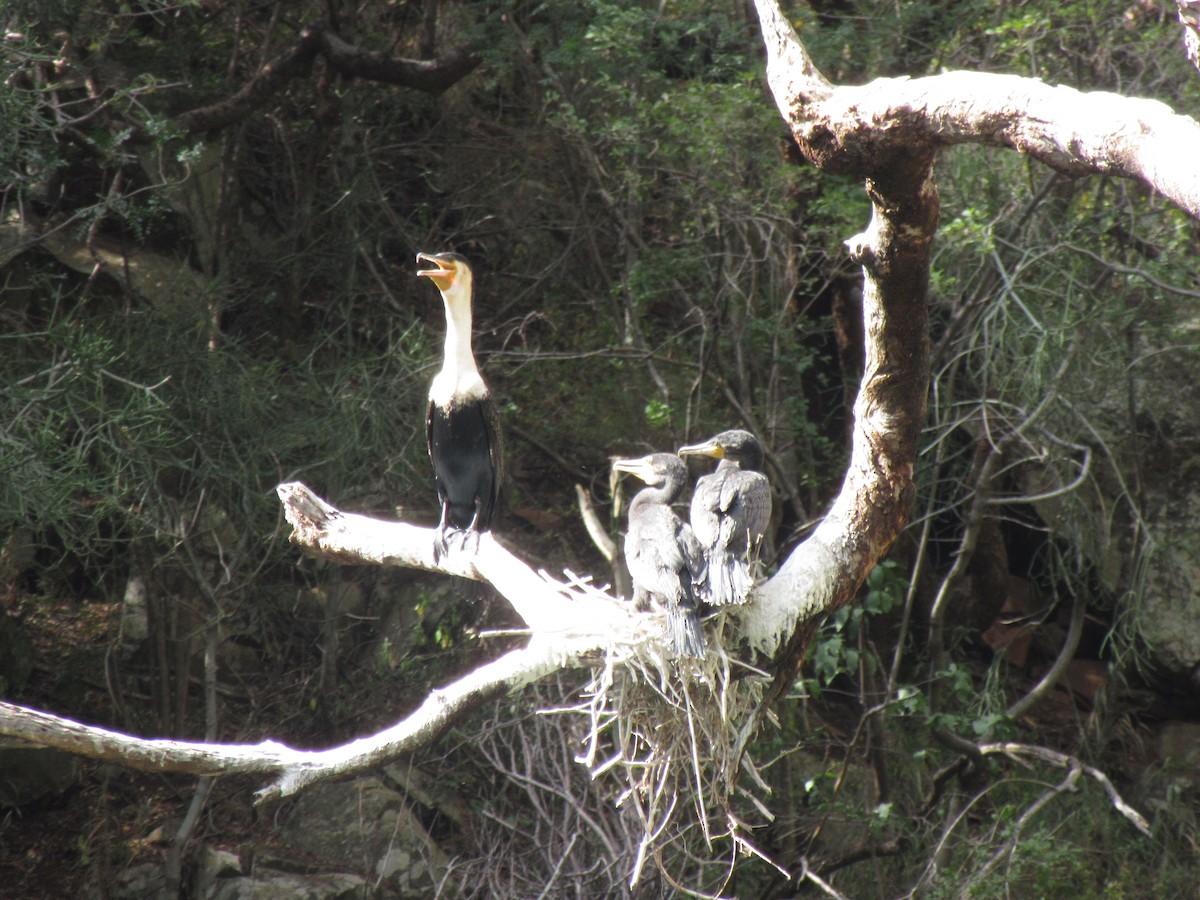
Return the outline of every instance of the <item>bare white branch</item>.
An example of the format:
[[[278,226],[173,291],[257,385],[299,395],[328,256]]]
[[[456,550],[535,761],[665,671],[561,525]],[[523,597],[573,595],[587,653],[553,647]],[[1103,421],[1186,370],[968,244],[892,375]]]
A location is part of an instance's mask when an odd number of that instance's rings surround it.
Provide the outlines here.
[[[1014,149],[1068,175],[1107,174],[1136,179],[1159,192],[1195,218],[1200,219],[1200,170],[1193,161],[1200,158],[1200,124],[1157,100],[1127,97],[1104,91],[1086,92],[1017,75],[960,71],[919,78],[881,78],[860,86],[831,86],[814,65],[775,0],[756,0],[768,55],[767,78],[779,107],[807,157],[827,172],[870,176],[884,169],[903,153],[967,143]],[[1181,20],[1186,28],[1194,19],[1186,17],[1181,3]]]
[[[1081,771],[1100,783],[1115,808],[1135,826],[1143,835],[1152,836],[1150,825],[1145,817],[1125,801],[1107,776],[1097,768],[1083,763],[1075,757],[1042,746],[1008,742],[979,745],[979,750],[983,756],[1001,754],[1015,760],[1031,758],[1063,768]]]
[[[439,563],[433,562],[433,530],[339,511],[299,483],[281,485],[278,490],[297,540],[319,555],[334,559],[425,568],[488,581],[505,596],[530,628],[529,644],[478,667],[451,684],[431,693],[419,708],[402,721],[379,733],[321,752],[296,750],[273,741],[248,746],[139,738],[6,703],[0,703],[0,735],[148,770],[197,774],[262,774],[275,780],[259,793],[259,801],[288,795],[318,781],[364,771],[430,743],[460,716],[488,699],[518,689],[561,668],[578,664],[599,647],[618,657],[636,653],[641,646],[661,644],[665,621],[659,612],[638,613],[631,604],[615,599],[573,575],[568,585],[534,571],[507,551],[490,533],[452,547]]]
[[[339,747],[318,751],[297,750],[274,741],[240,745],[139,738],[0,701],[0,734],[30,742],[147,771],[205,775],[250,773],[276,779],[258,794],[259,801],[285,796],[324,779],[366,771],[400,755],[426,745],[467,710],[500,693],[515,690],[583,656],[592,642],[563,639],[552,641],[536,640],[476,669],[446,687],[433,691],[419,708],[401,722],[376,734]]]

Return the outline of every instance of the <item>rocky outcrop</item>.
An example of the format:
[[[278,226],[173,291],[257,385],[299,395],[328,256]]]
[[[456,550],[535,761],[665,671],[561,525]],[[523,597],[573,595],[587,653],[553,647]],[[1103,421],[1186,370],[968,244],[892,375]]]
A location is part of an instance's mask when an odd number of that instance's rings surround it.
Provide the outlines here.
[[[374,896],[393,898],[424,898],[434,895],[450,861],[414,814],[406,796],[376,777],[367,777],[348,783],[319,785],[301,794],[282,815],[269,847],[253,848],[245,861],[234,852],[205,846],[195,854],[191,896],[208,900],[276,900],[344,900]]]

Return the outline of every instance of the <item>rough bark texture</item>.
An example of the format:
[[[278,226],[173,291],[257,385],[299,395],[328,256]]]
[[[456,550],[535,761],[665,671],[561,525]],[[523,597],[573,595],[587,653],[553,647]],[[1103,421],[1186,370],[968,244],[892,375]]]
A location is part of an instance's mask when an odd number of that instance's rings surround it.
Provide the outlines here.
[[[1100,173],[1135,179],[1166,196],[1194,217],[1200,217],[1200,125],[1159,102],[1100,92],[1085,93],[1016,76],[961,72],[916,79],[879,79],[863,86],[835,87],[819,72],[775,0],[755,0],[767,50],[767,81],[804,157],[825,172],[863,177],[874,208],[870,228],[847,242],[853,258],[863,266],[866,369],[855,406],[851,463],[841,492],[815,534],[794,552],[743,613],[743,635],[763,653],[785,643],[776,660],[776,694],[789,686],[820,616],[850,601],[865,576],[906,524],[913,495],[912,474],[929,381],[929,341],[926,302],[931,245],[939,214],[933,167],[938,149],[955,144],[972,143],[1016,150],[1070,175]]]
[[[1177,4],[1179,20],[1184,32],[1184,42],[1188,58],[1196,68],[1200,71],[1200,0],[1176,0]]]
[[[874,208],[869,229],[847,242],[852,258],[862,265],[865,371],[855,406],[851,462],[840,494],[813,536],[799,547],[762,589],[743,617],[744,635],[763,653],[782,646],[776,657],[776,695],[791,684],[820,616],[851,601],[867,573],[905,526],[914,495],[912,477],[918,436],[924,419],[929,370],[927,291],[931,245],[938,218],[938,196],[932,173],[935,145],[896,134],[905,128],[843,129],[841,124],[854,122],[853,105],[841,106],[843,89],[833,89],[816,69],[773,0],[759,0],[759,12],[768,53],[768,82],[804,156],[824,169],[863,176]],[[837,121],[829,113],[840,105]]]

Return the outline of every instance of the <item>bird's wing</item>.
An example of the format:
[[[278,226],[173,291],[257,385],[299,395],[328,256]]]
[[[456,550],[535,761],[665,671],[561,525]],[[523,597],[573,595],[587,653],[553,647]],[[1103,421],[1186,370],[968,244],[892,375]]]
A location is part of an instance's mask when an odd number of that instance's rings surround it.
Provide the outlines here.
[[[679,573],[689,568],[680,547],[675,538],[678,519],[669,509],[659,509],[645,515],[636,527],[632,527],[626,537],[626,561],[633,579],[650,592],[664,598],[678,601],[680,594]]]
[[[768,480],[761,472],[735,470],[727,473],[722,483],[721,500],[723,516],[721,520],[719,544],[738,552],[743,552],[760,540],[769,523],[772,499]]]
[[[493,506],[498,506],[504,472],[504,447],[503,434],[500,424],[497,406],[489,392],[483,405],[484,424],[487,436],[491,460],[494,472],[491,501]]]
[[[427,406],[426,413],[426,427],[427,447],[430,459],[433,460],[434,453],[433,438],[434,402],[430,399]],[[445,492],[441,480],[437,475],[435,465],[435,483],[439,504],[444,504],[446,500]]]
[[[696,536],[693,529],[686,523],[679,521],[676,537],[676,544],[680,549],[682,557],[691,576],[692,583],[699,584],[704,581],[707,570],[707,562],[703,546]]]
[[[695,536],[703,547],[713,547],[720,537],[721,491],[720,482],[715,473],[699,478],[694,489],[690,505],[690,524]]]
[[[769,526],[772,509],[772,495],[769,480],[760,472],[747,471],[742,473],[744,477],[744,488],[741,494],[744,511],[744,518],[751,543],[755,543],[761,539]]]

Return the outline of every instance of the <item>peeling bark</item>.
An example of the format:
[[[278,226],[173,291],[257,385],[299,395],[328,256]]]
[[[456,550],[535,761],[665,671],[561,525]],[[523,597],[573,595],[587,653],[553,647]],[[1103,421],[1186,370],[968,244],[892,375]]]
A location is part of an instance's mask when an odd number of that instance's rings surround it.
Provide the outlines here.
[[[775,697],[790,685],[820,616],[849,602],[866,575],[906,524],[913,496],[912,476],[929,383],[930,350],[926,301],[931,245],[937,224],[938,201],[933,169],[938,149],[968,142],[1018,151],[1068,175],[1107,174],[1136,179],[1200,219],[1200,125],[1161,103],[1102,92],[1085,93],[1016,76],[961,72],[916,79],[890,78],[850,87],[833,86],[817,68],[775,0],[755,0],[768,56],[766,80],[804,158],[827,173],[863,177],[874,210],[867,231],[847,241],[851,257],[863,266],[866,367],[855,406],[851,462],[840,494],[814,536],[797,548],[742,616],[743,636],[763,653],[786,641],[776,660]]]
[[[773,0],[759,0],[759,13],[768,54],[768,82],[804,156],[824,169],[863,176],[873,209],[869,229],[846,241],[851,257],[862,266],[865,368],[854,410],[851,461],[840,493],[816,532],[792,554],[741,615],[743,636],[762,653],[777,651],[774,698],[790,686],[821,616],[851,601],[864,578],[905,526],[914,495],[912,479],[918,438],[925,414],[930,352],[926,296],[932,239],[937,225],[939,202],[932,171],[935,147],[920,141],[901,140],[887,129],[842,132],[844,124],[859,125],[854,102],[839,105],[846,89],[832,87],[816,68]]]
[[[1188,58],[1196,68],[1200,71],[1200,0],[1176,0],[1179,21],[1184,31],[1184,42]]]

